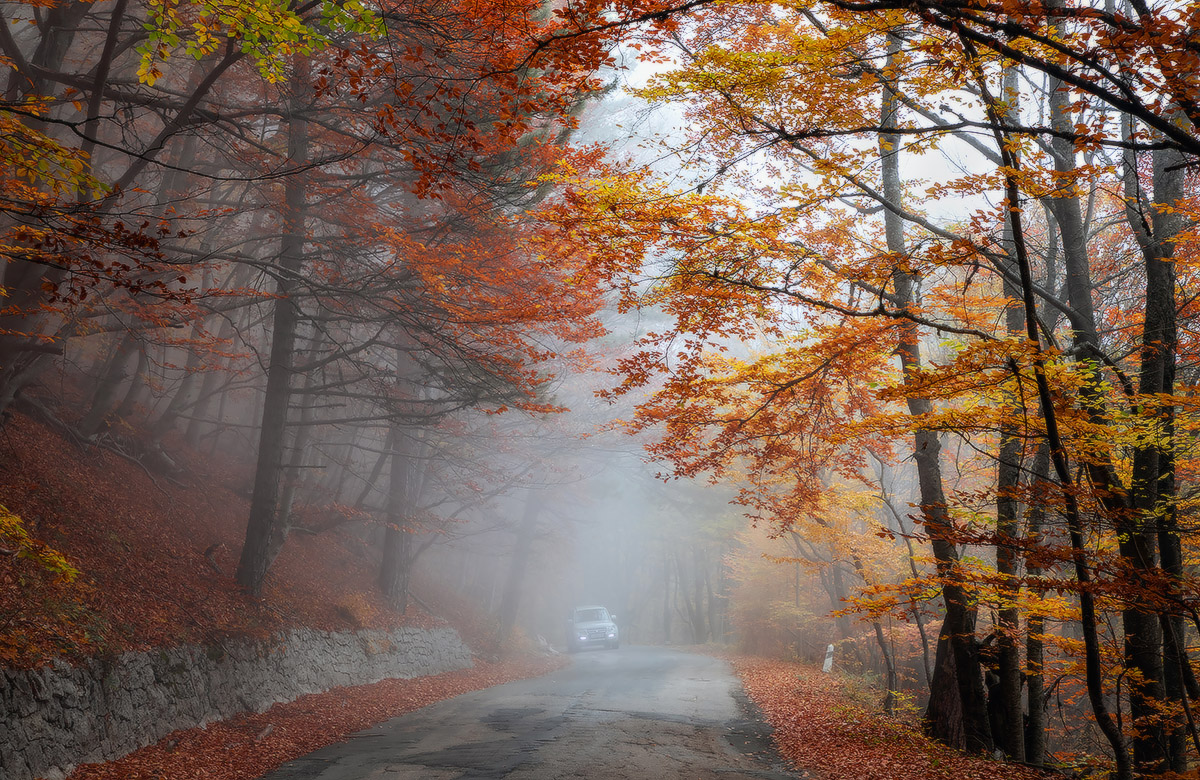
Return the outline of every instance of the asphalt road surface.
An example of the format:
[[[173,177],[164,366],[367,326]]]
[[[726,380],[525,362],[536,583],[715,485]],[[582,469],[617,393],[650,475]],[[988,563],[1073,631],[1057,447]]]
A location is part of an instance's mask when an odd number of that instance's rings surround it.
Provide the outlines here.
[[[785,771],[770,745],[769,729],[756,719],[728,665],[713,658],[661,648],[627,646],[617,650],[589,650],[573,656],[571,666],[541,678],[521,681],[460,696],[399,717],[282,766],[264,780],[599,780],[791,780],[804,776]]]

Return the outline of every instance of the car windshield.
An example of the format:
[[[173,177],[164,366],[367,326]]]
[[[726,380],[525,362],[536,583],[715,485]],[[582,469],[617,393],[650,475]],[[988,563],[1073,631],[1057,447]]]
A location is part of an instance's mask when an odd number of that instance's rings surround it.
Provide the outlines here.
[[[575,616],[576,622],[583,622],[604,621],[608,620],[607,611],[603,608],[576,609]]]

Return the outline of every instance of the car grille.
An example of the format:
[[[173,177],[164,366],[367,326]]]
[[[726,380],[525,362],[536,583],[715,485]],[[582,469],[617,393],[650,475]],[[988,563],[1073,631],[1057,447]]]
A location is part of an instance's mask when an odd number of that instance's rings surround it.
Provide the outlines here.
[[[588,639],[602,639],[606,638],[608,632],[606,628],[592,628],[587,630],[587,635]]]

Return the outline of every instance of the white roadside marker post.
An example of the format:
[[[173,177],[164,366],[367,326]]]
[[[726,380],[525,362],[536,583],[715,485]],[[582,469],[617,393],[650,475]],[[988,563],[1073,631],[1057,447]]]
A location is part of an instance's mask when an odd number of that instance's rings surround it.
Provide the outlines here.
[[[827,650],[822,669],[822,673],[830,673],[833,667],[834,651],[835,649],[833,644],[829,644]]]

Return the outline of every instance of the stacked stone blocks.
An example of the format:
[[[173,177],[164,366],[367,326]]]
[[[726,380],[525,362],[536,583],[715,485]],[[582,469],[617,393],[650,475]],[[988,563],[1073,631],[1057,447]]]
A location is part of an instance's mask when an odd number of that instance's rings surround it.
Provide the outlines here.
[[[61,661],[33,670],[0,669],[0,779],[62,778],[76,764],[112,760],[156,741],[175,730],[200,726],[247,711],[260,712],[277,703],[339,687],[367,684],[389,678],[411,678],[471,667],[470,652],[451,628],[393,630],[346,633],[296,630],[266,642],[234,640],[206,647],[191,645],[125,654],[76,666]]]

